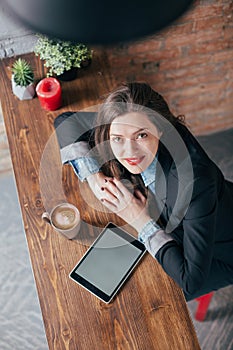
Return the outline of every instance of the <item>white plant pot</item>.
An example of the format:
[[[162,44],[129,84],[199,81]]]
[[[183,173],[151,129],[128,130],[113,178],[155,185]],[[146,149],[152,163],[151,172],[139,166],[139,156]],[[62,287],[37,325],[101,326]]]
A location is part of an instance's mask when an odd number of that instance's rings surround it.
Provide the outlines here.
[[[17,85],[16,84],[14,80],[14,75],[12,75],[12,80],[11,78],[12,86],[12,90],[15,95],[21,100],[24,100],[31,99],[34,97],[35,93],[35,87],[33,83],[25,87],[24,87]]]

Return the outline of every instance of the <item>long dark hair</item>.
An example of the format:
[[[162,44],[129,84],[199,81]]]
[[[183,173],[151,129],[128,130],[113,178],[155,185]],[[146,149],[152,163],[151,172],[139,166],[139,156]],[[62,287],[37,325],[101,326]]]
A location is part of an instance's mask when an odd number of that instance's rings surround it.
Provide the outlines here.
[[[100,108],[95,122],[94,141],[94,145],[98,152],[100,165],[102,163],[102,171],[108,176],[113,176],[122,179],[127,179],[132,183],[134,187],[139,188],[145,195],[146,191],[141,176],[132,174],[115,159],[111,149],[109,141],[110,137],[110,127],[112,122],[115,118],[131,112],[144,112],[155,125],[159,131],[166,132],[166,129],[172,125],[176,128],[177,123],[184,123],[184,117],[182,116],[175,117],[171,112],[165,99],[157,92],[152,89],[147,83],[136,82],[132,82],[123,84],[109,94]]]

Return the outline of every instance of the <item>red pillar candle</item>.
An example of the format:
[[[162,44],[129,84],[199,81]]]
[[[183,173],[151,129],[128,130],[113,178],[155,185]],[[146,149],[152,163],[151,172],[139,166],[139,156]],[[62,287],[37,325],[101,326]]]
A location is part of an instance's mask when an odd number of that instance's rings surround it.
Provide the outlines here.
[[[37,84],[36,89],[37,95],[40,101],[41,106],[46,110],[54,110],[58,109],[61,105],[62,101],[61,87],[59,82],[56,78],[48,77],[50,78],[45,78],[43,79]]]

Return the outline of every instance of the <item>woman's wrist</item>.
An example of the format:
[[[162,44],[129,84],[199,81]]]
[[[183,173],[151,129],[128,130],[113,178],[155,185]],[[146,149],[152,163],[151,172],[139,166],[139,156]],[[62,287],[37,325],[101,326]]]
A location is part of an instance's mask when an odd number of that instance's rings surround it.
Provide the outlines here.
[[[157,231],[161,230],[159,226],[157,224],[153,219],[150,219],[143,227],[139,233],[138,236],[138,240],[144,243],[148,240],[148,238],[155,234]]]
[[[146,215],[147,216],[141,217],[137,218],[139,219],[134,220],[133,224],[132,222],[131,225],[132,227],[133,225],[133,227],[137,232],[139,234],[143,228],[151,219],[151,217]]]

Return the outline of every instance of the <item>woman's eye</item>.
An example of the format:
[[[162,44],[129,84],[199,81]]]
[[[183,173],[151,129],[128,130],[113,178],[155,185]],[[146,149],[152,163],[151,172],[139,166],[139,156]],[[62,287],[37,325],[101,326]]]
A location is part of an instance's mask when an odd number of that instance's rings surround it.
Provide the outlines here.
[[[112,141],[118,143],[122,141],[122,138],[120,137],[116,137],[118,136],[114,137],[113,136]]]
[[[141,133],[137,135],[137,139],[142,139],[147,137],[148,136],[147,133]]]

